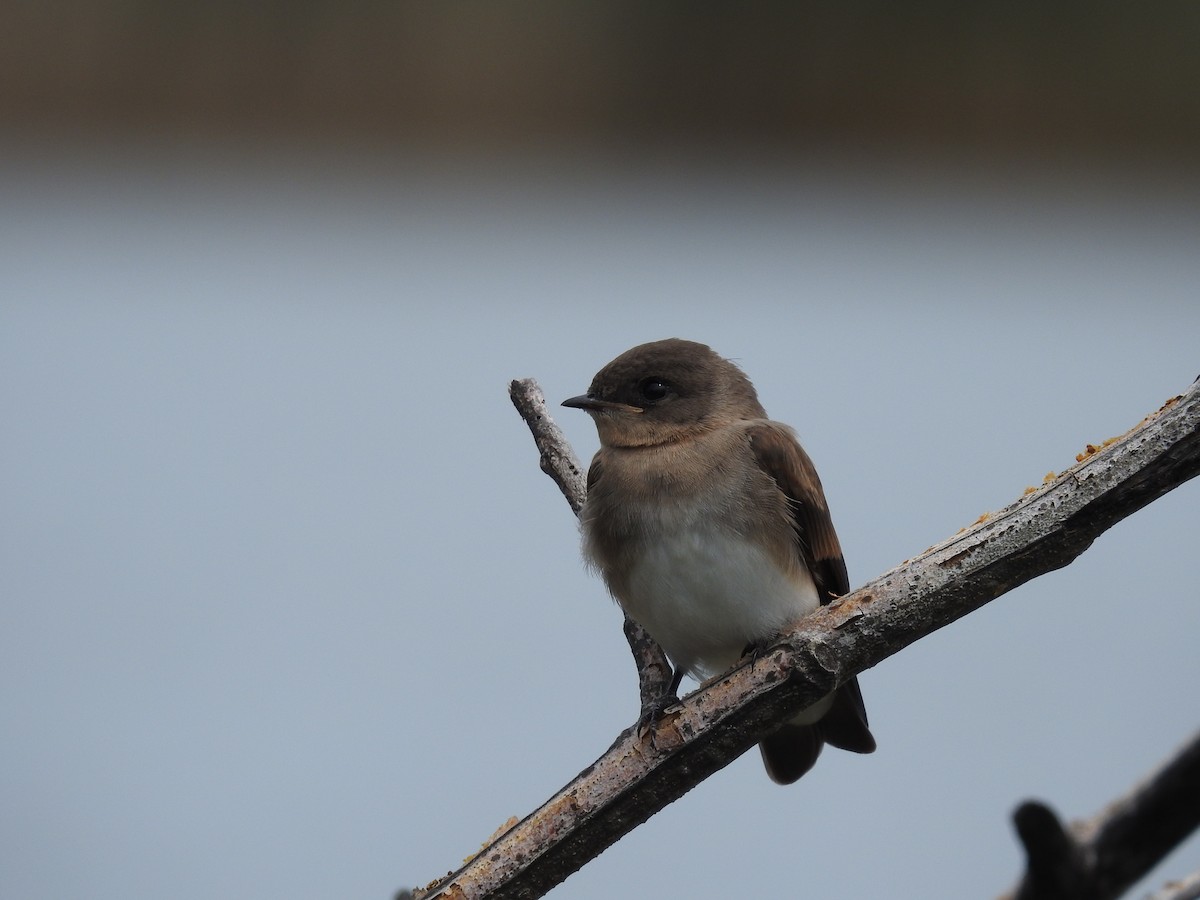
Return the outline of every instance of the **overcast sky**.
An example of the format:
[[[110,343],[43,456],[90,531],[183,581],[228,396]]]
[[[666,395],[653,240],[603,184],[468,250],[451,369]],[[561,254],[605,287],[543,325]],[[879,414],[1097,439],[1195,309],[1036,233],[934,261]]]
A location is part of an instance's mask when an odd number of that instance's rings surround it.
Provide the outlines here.
[[[671,335],[705,342],[744,366],[772,416],[794,426],[819,468],[856,586],[1069,466],[1083,446],[1123,432],[1200,375],[1200,213],[1196,177],[1115,169],[984,168],[865,159],[756,160],[520,155],[485,160],[220,146],[112,145],[72,148],[7,143],[0,161],[0,525],[0,895],[9,898],[383,898],[455,868],[510,816],[524,816],[595,759],[638,713],[637,683],[614,603],[580,561],[575,523],[505,395],[510,378],[536,376],[553,403],[584,390],[596,369],[630,345]],[[1040,797],[1067,817],[1090,816],[1166,757],[1195,730],[1200,609],[1195,569],[1200,487],[1192,482],[1116,526],[1070,567],[1031,582],[866,673],[860,678],[879,752],[865,757],[828,750],[812,773],[788,789],[770,783],[753,752],[705,782],[555,889],[557,899],[629,896],[993,896],[1010,886],[1022,867],[1008,818],[1020,800]],[[588,416],[565,408],[555,416],[585,459],[597,446]],[[1200,841],[1192,839],[1146,885],[1200,869]]]

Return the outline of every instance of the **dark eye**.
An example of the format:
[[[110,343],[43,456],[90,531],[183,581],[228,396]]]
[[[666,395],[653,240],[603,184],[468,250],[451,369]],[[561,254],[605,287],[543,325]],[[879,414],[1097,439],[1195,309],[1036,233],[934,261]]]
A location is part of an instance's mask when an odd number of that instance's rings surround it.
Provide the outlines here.
[[[669,391],[669,387],[661,378],[651,377],[642,380],[639,385],[639,390],[642,398],[647,401],[654,402],[661,400],[666,397]]]

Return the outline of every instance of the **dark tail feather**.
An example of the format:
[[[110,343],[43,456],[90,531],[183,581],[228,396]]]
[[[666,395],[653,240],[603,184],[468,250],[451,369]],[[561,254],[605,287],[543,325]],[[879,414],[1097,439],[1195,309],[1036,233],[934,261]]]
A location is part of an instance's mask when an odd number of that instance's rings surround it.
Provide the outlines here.
[[[856,679],[852,679],[836,691],[828,711],[816,724],[806,725],[788,723],[761,741],[759,745],[765,768],[771,779],[777,783],[787,785],[795,782],[813,767],[825,743],[844,750],[860,753],[872,753],[876,748],[876,742],[869,729],[862,697]]]
[[[858,753],[872,753],[876,748],[876,742],[869,729],[861,692],[856,678],[846,683],[835,692],[833,702],[828,712],[816,725],[824,741],[837,748]]]
[[[813,767],[821,751],[824,742],[818,731],[819,726],[785,724],[780,729],[763,739],[759,745],[763,761],[768,775],[776,783],[786,785],[796,781]]]

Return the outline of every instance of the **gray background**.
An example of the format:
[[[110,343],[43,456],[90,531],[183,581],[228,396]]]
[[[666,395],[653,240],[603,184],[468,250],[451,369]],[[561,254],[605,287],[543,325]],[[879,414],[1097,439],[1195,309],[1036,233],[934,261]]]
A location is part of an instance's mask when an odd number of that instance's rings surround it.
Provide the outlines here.
[[[744,365],[772,416],[796,426],[822,476],[856,586],[1067,468],[1084,445],[1124,432],[1200,374],[1200,226],[1194,174],[1165,167],[980,166],[944,158],[818,153],[799,158],[710,153],[391,153],[267,142],[115,140],[102,144],[7,140],[0,170],[0,526],[0,894],[6,898],[381,897],[454,868],[510,816],[524,816],[601,753],[637,713],[637,686],[615,606],[579,560],[577,528],[505,394],[510,378],[536,376],[553,402],[582,391],[599,366],[634,343],[675,335],[707,342]],[[1022,864],[1007,818],[1022,798],[1044,798],[1068,817],[1093,814],[1166,756],[1195,730],[1198,486],[1190,483],[1115,527],[1072,566],[1034,581],[866,673],[861,681],[880,750],[867,758],[832,751],[794,788],[772,786],[750,753],[632,833],[556,890],[553,896],[992,896],[1011,884]],[[565,408],[556,415],[582,457],[597,446],[588,417]],[[1151,882],[1200,868],[1200,843],[1190,841]]]

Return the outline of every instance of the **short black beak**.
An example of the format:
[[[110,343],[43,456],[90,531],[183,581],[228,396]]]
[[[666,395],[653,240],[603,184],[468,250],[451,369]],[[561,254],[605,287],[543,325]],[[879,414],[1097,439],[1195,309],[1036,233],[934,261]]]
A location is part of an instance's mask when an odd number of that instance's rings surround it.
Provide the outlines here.
[[[561,406],[581,409],[591,412],[595,411],[614,410],[636,413],[645,412],[642,408],[623,403],[598,399],[588,395],[580,395],[569,399],[562,402]]]
[[[568,399],[562,402],[562,406],[567,407],[588,410],[600,409],[602,406],[601,402],[587,395],[580,395]]]

